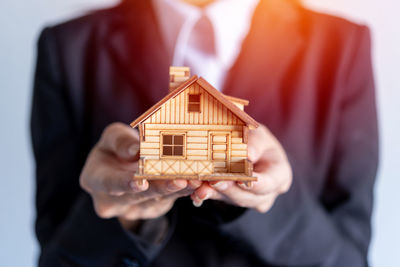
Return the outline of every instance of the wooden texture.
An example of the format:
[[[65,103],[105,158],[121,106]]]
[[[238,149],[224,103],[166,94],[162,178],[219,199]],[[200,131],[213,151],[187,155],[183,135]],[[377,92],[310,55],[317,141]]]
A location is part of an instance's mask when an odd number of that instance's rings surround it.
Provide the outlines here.
[[[223,96],[232,102],[237,103],[238,103],[244,106],[248,106],[249,102],[248,100],[243,99],[236,97],[231,96],[223,94]]]
[[[200,76],[196,82],[205,90],[232,112],[241,120],[251,128],[257,128],[258,124],[255,120],[242,110],[241,110],[233,103],[229,100],[221,93]]]
[[[226,106],[221,103],[214,97],[196,83],[194,83],[178,95],[168,100],[146,120],[146,123],[157,124],[182,124],[186,125],[188,124],[205,125],[209,124],[220,125],[244,125],[244,122],[236,115],[229,110]],[[200,95],[200,112],[189,112],[188,107],[189,96],[190,94]]]
[[[235,181],[239,182],[240,181],[244,182],[257,181],[257,177],[249,176],[245,174],[233,173],[218,173],[207,175],[169,175],[171,174],[160,175],[138,174],[138,173],[134,175],[134,180],[166,180],[185,179],[189,180],[212,181]]]
[[[235,136],[242,136],[242,129],[243,129],[242,125],[212,125],[180,124],[154,124],[146,123],[146,131],[153,130],[179,130],[196,131],[195,136],[207,136],[203,133],[210,131],[210,130],[221,131],[235,131]],[[148,134],[150,135],[154,135],[154,133],[152,134]]]
[[[230,172],[235,173],[244,173],[245,171],[245,166],[244,161],[247,160],[247,144],[243,143],[243,138],[238,137],[234,137],[232,138],[231,149],[231,157]],[[240,134],[236,133],[235,136],[240,136]],[[242,131],[241,134],[243,134]]]
[[[213,172],[213,165],[211,161],[203,160],[204,161],[198,160],[170,160],[165,159],[161,160],[144,160],[144,174],[155,175],[180,175],[178,174],[188,175],[201,174],[199,175],[212,174]]]
[[[144,124],[140,124],[139,127],[139,134],[140,142],[144,142],[145,140],[144,129],[145,125]]]
[[[184,82],[190,78],[190,68],[188,67],[179,67],[171,66],[169,70],[170,80],[169,90],[172,91],[178,87]]]
[[[231,163],[231,167],[230,171],[233,173],[244,173],[244,169],[245,167],[244,160],[243,162],[235,163]]]
[[[155,148],[159,149],[160,147],[159,143],[145,142],[141,142],[140,145],[141,148]]]
[[[243,139],[241,138],[236,137],[232,137],[232,143],[235,144],[242,144],[243,143]]]
[[[189,179],[196,179],[210,181],[227,180],[248,182],[256,180],[252,175],[252,165],[247,158],[247,152],[248,130],[258,127],[258,123],[242,110],[248,104],[247,100],[223,95],[203,79],[195,76],[187,80],[188,68],[171,68],[170,84],[177,87],[155,105],[130,124],[133,128],[139,125],[140,139],[140,152],[139,169],[134,178],[140,181],[149,180],[182,178]],[[174,139],[163,138],[163,135],[181,135],[184,139]],[[177,144],[168,140],[179,140]],[[191,106],[189,110],[189,94]]]
[[[252,176],[253,174],[253,163],[248,160],[245,160],[245,174],[249,176]]]
[[[186,135],[185,139],[184,156],[164,156],[162,158],[167,159],[208,160],[214,162],[214,171],[227,173],[231,172],[240,173],[245,173],[244,161],[247,160],[247,144],[243,143],[243,138],[237,136],[242,136],[242,126],[237,126],[221,125],[217,127],[218,131],[211,130],[209,131],[203,129],[206,127],[199,125],[161,124],[146,124],[146,142],[141,142],[140,157],[146,159],[161,159],[162,140],[159,135],[166,134],[177,134]],[[216,129],[213,125],[209,128]]]
[[[188,143],[187,146],[188,151],[190,149],[196,149],[207,150],[208,148],[208,147],[207,143]]]
[[[238,125],[246,125],[251,128],[258,128],[258,123],[221,93],[213,87],[206,81],[202,78],[196,76],[195,75],[171,92],[129,125],[135,127],[140,123],[144,122],[168,124],[170,123],[189,124],[195,124]],[[187,108],[188,98],[188,94],[201,94],[201,112],[189,112]]]
[[[144,174],[144,161],[143,159],[139,159],[138,166],[138,174]]]
[[[237,163],[242,162],[245,160],[247,160],[247,157],[241,156],[243,157],[238,157],[232,156],[231,158],[231,162]]]
[[[209,141],[210,151],[208,151],[209,159],[214,162],[214,173],[230,173],[230,159],[231,155],[230,153],[231,149],[230,148],[231,144],[230,139],[231,132],[215,131],[211,131],[209,137]]]
[[[187,137],[188,144],[189,143],[207,143],[207,137]]]
[[[140,150],[140,154],[141,156],[146,155],[159,155],[159,151],[161,150],[157,149],[149,149],[141,148]]]
[[[130,126],[134,128],[140,123],[144,121],[156,111],[166,102],[171,98],[176,96],[182,92],[186,87],[190,86],[193,82],[197,81],[198,77],[195,75],[192,77],[177,88],[168,94],[157,103],[144,113],[131,123]]]
[[[248,143],[248,139],[249,129],[247,126],[243,126],[243,133],[242,131],[243,135],[243,141],[246,145]]]

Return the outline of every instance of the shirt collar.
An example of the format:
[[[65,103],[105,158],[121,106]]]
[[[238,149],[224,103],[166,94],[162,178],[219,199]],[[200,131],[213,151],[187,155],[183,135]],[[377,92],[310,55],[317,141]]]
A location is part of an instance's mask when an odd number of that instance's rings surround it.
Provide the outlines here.
[[[210,4],[203,9],[178,0],[153,0],[155,11],[160,24],[160,28],[166,47],[172,56],[172,65],[182,65],[181,59],[179,55],[179,50],[181,45],[185,45],[186,39],[190,33],[192,28],[203,11],[208,16],[212,23],[215,35],[217,57],[223,67],[227,69],[232,66],[240,51],[241,45],[249,30],[253,13],[259,0],[218,0]]]

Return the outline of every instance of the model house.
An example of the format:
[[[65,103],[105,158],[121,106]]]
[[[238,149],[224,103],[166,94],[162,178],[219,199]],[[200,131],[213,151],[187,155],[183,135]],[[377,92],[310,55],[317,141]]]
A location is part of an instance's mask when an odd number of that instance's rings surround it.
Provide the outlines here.
[[[256,180],[252,175],[252,166],[247,157],[247,146],[249,130],[259,127],[256,121],[244,112],[244,106],[248,105],[248,101],[241,99],[224,95],[202,78],[195,76],[190,77],[189,67],[170,67],[170,93],[130,124],[132,128],[138,127],[140,135],[140,151],[139,170],[134,179],[146,179],[150,180],[184,178],[184,179],[249,181]]]

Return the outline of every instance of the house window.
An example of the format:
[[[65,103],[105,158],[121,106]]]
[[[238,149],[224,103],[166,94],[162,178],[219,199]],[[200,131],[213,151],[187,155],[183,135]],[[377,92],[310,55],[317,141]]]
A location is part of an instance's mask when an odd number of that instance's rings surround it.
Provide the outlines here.
[[[162,156],[183,156],[184,146],[184,135],[163,135],[163,137]]]
[[[188,111],[191,112],[200,112],[200,94],[189,94],[188,97]]]

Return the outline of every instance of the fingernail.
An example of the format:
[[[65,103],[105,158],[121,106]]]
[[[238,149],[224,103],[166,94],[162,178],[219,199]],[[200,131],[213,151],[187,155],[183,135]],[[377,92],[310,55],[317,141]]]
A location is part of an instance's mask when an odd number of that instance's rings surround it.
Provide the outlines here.
[[[194,197],[200,201],[203,201],[209,198],[210,197],[210,193],[208,192],[202,197],[197,194],[197,192],[195,192],[194,196],[196,196]]]
[[[253,182],[251,181],[247,182],[238,182],[238,185],[243,188],[246,189],[251,189],[253,186]]]
[[[203,200],[199,198],[195,193],[194,195],[193,199],[194,198],[192,202],[195,207],[199,207],[202,206],[203,202]]]
[[[174,185],[179,188],[185,187],[185,181],[179,180],[173,180]],[[186,184],[187,186],[187,183]]]
[[[131,181],[130,180],[129,185],[132,190],[136,190],[137,189],[135,181]]]
[[[189,183],[192,188],[196,188],[200,187],[202,182],[197,180],[190,180]]]
[[[192,201],[193,205],[198,208],[199,207],[201,207],[203,203],[203,201],[198,202],[194,201]]]
[[[138,154],[139,149],[139,145],[138,144],[135,144],[131,145],[128,149],[128,154],[131,156],[136,156],[137,152]]]
[[[222,191],[227,189],[228,187],[228,183],[226,182],[221,181],[214,184],[211,184],[211,186],[218,190]]]
[[[132,181],[129,183],[130,187],[134,190],[144,190],[145,186],[146,188],[145,182],[146,181],[142,179],[140,180],[136,180]]]
[[[173,191],[177,190],[179,187],[179,186],[176,182],[175,180],[171,180],[173,181],[169,181],[167,184],[167,189]]]

